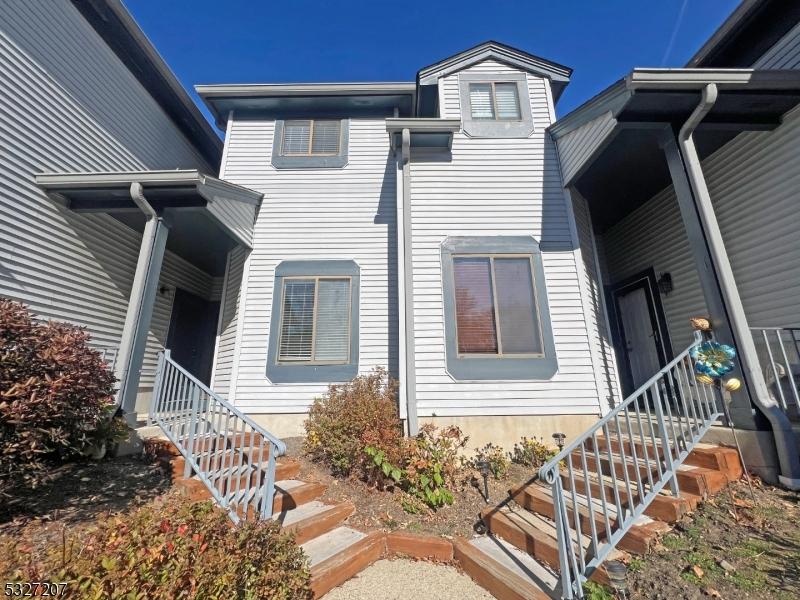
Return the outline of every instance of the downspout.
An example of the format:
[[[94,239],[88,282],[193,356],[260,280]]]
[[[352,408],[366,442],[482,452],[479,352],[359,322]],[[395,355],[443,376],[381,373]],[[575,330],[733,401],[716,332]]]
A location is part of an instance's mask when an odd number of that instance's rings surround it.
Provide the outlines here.
[[[703,88],[701,101],[679,131],[678,142],[700,221],[706,236],[706,243],[715,268],[721,293],[729,314],[729,325],[736,341],[742,369],[752,387],[752,400],[769,421],[773,431],[780,468],[779,482],[791,489],[800,489],[800,459],[794,433],[789,420],[769,392],[759,366],[759,362],[744,310],[713,207],[693,138],[694,131],[713,107],[717,99],[718,93],[716,84],[710,83]]]
[[[407,434],[414,437],[418,432],[415,375],[415,351],[413,275],[412,233],[411,204],[410,145],[410,132],[409,128],[403,128],[401,136],[402,190],[402,208],[404,297],[405,353],[405,396],[407,412]]]

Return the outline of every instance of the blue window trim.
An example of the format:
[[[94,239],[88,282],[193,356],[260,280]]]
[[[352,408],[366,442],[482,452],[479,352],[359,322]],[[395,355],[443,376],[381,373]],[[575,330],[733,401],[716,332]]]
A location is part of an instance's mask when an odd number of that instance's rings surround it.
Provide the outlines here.
[[[350,381],[357,375],[359,350],[359,304],[360,270],[357,264],[351,260],[292,260],[280,262],[276,267],[271,314],[266,375],[271,383],[326,383]],[[351,309],[350,354],[348,362],[344,364],[324,365],[302,364],[282,364],[278,362],[278,347],[282,309],[281,303],[284,278],[292,276],[334,276],[349,277],[351,281]]]
[[[343,168],[348,163],[349,129],[349,119],[341,119],[340,133],[339,154],[334,156],[281,156],[281,150],[284,126],[284,120],[276,120],[273,141],[272,158],[271,163],[274,168],[281,169],[339,168]]]
[[[464,237],[448,237],[443,243],[441,249],[445,322],[445,343],[447,371],[454,380],[546,380],[552,378],[558,368],[546,289],[544,272],[539,244],[532,236],[496,236],[478,237],[468,236]],[[542,357],[471,357],[459,356],[457,349],[457,336],[455,306],[455,290],[453,274],[453,254],[530,254],[532,261],[535,293],[539,314],[544,353]]]
[[[460,100],[461,105],[463,129],[468,136],[475,138],[527,138],[534,132],[534,126],[526,75],[522,73],[460,73],[459,78]],[[516,83],[520,109],[521,120],[473,120],[472,115],[469,88],[470,83],[487,83],[485,82],[506,83]]]

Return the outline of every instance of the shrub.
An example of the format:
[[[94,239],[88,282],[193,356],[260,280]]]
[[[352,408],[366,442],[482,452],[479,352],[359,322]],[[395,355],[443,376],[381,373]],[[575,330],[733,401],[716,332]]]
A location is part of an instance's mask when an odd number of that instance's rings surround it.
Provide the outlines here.
[[[401,462],[394,462],[380,449],[370,446],[365,449],[365,453],[376,467],[380,468],[384,475],[391,478],[408,494],[431,508],[437,508],[454,503],[452,491],[458,482],[461,463],[458,455],[468,441],[459,428],[454,426],[444,428],[440,430],[432,424],[426,424],[421,427],[418,436],[404,440]],[[418,512],[415,503],[406,498],[400,502],[408,512]]]
[[[53,322],[37,323],[23,304],[0,298],[0,491],[19,485],[35,486],[46,478],[47,466],[83,453],[118,433],[117,427],[109,422],[113,408],[114,378],[99,353],[88,347],[89,335],[82,329],[68,324]]]
[[[539,468],[552,458],[558,454],[558,450],[549,447],[542,441],[532,438],[522,437],[521,441],[515,444],[512,451],[509,455],[512,462],[528,467],[535,468]]]
[[[483,447],[476,450],[473,458],[468,463],[471,468],[475,469],[479,469],[479,462],[487,462],[489,470],[495,479],[503,479],[508,473],[511,462],[503,448],[492,443],[488,443]]]
[[[325,395],[314,402],[304,425],[307,432],[306,449],[313,459],[327,464],[335,474],[344,475],[370,476],[372,462],[365,458],[364,449],[369,446],[382,450],[390,460],[398,461],[400,457],[402,429],[397,409],[397,384],[384,369],[376,368],[371,373],[357,377],[347,384],[331,385]]]
[[[16,566],[3,576],[12,581],[50,581],[67,582],[64,597],[87,599],[113,599],[144,598],[157,600],[179,598],[301,600],[312,598],[309,583],[309,572],[305,556],[289,534],[281,533],[279,524],[271,520],[246,523],[233,527],[225,512],[208,502],[188,503],[176,494],[169,494],[130,513],[102,519],[94,530],[83,540],[65,538],[62,544],[52,544],[39,555],[21,541],[12,542],[2,550],[7,560],[16,560]]]

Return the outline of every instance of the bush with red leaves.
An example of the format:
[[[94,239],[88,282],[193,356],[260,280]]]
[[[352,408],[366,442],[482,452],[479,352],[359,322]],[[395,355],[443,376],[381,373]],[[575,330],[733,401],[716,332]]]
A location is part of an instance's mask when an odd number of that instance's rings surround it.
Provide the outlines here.
[[[112,410],[115,379],[100,355],[88,346],[89,335],[82,329],[65,323],[35,321],[24,304],[0,298],[0,495],[17,486],[34,487],[46,478],[50,467],[87,451],[105,440],[110,429],[109,418]]]

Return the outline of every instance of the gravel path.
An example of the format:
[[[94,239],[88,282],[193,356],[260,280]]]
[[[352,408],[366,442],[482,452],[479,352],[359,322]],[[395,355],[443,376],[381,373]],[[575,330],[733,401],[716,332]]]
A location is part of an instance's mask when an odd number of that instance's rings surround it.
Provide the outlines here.
[[[438,600],[492,600],[493,597],[454,567],[404,559],[378,561],[339,587],[332,590],[324,596],[324,600],[418,600],[422,598],[434,598]]]

